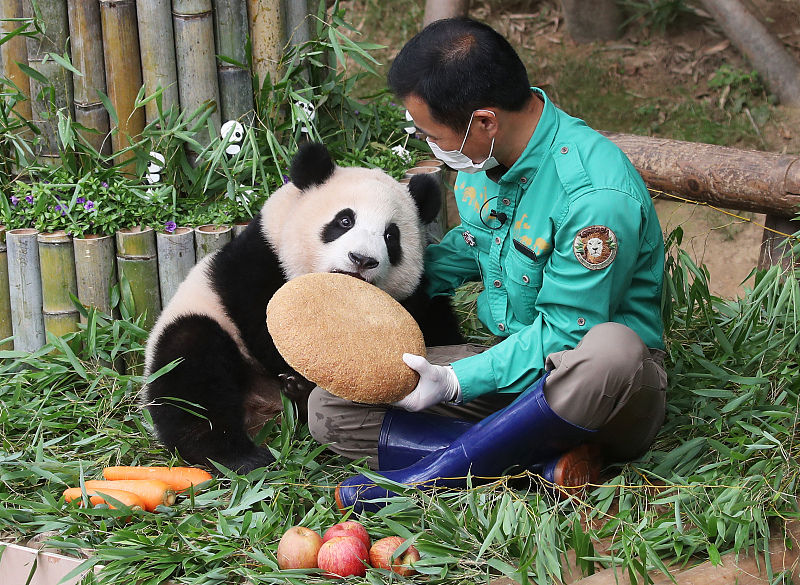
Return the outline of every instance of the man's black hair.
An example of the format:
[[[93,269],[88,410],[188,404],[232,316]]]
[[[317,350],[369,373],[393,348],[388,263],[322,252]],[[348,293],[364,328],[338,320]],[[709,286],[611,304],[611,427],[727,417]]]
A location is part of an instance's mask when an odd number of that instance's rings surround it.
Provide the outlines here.
[[[473,111],[482,107],[496,107],[511,111],[520,111],[531,97],[530,85],[524,64],[508,41],[489,26],[469,18],[453,18],[434,21],[416,35],[403,47],[390,68],[387,79],[389,87],[397,97],[402,100],[413,94],[425,101],[436,121],[456,130],[464,130]]]

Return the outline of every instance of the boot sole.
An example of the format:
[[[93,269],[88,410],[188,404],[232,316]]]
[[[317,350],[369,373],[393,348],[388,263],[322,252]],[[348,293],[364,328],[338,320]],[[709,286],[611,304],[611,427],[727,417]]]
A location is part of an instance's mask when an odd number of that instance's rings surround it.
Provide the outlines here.
[[[341,499],[340,492],[340,485],[337,485],[335,489],[334,496],[336,505],[340,513],[343,515],[345,514],[346,510]]]
[[[594,446],[584,444],[563,455],[554,466],[552,482],[557,486],[569,488],[584,488],[589,484],[597,484],[599,480],[602,466],[599,450]],[[566,495],[575,490],[567,490]]]

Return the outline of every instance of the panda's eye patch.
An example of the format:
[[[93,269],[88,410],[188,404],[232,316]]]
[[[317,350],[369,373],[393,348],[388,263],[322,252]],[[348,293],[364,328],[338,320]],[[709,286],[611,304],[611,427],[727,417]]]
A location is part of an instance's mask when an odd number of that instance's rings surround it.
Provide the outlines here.
[[[391,265],[398,265],[402,259],[402,250],[400,238],[400,231],[398,225],[394,223],[390,223],[387,227],[384,233],[384,239],[386,244],[389,260]]]
[[[324,243],[329,243],[334,241],[349,230],[355,225],[355,212],[351,209],[347,208],[338,212],[330,222],[323,227],[321,236]]]

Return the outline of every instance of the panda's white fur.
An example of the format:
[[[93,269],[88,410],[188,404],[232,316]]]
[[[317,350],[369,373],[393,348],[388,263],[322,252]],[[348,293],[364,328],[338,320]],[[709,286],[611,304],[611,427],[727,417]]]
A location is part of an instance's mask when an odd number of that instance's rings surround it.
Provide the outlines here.
[[[190,272],[160,316],[149,336],[144,359],[147,376],[178,360],[179,364],[146,386],[145,403],[153,419],[155,433],[167,447],[178,451],[189,463],[206,464],[211,460],[244,472],[273,461],[270,451],[255,445],[249,437],[266,419],[280,411],[281,375],[304,382],[279,355],[265,326],[266,304],[277,289],[289,279],[311,272],[345,272],[371,282],[405,304],[416,318],[430,310],[422,291],[424,222],[432,220],[439,205],[439,185],[423,176],[406,187],[379,170],[335,167],[323,145],[306,144],[292,162],[292,181],[274,192],[244,232],[219,251],[202,259]],[[436,343],[452,343],[458,341],[457,326],[442,314],[452,314],[436,308],[430,326],[440,338]]]

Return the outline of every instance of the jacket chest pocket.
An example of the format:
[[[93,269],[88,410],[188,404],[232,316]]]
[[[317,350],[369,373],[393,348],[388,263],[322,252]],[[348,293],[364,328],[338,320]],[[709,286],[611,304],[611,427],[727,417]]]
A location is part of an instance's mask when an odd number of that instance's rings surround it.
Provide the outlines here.
[[[519,321],[525,324],[532,323],[537,314],[535,306],[542,283],[544,266],[549,255],[541,256],[535,260],[513,248],[509,253],[505,263],[505,269],[507,277],[506,286],[507,286],[509,303],[514,314]]]

